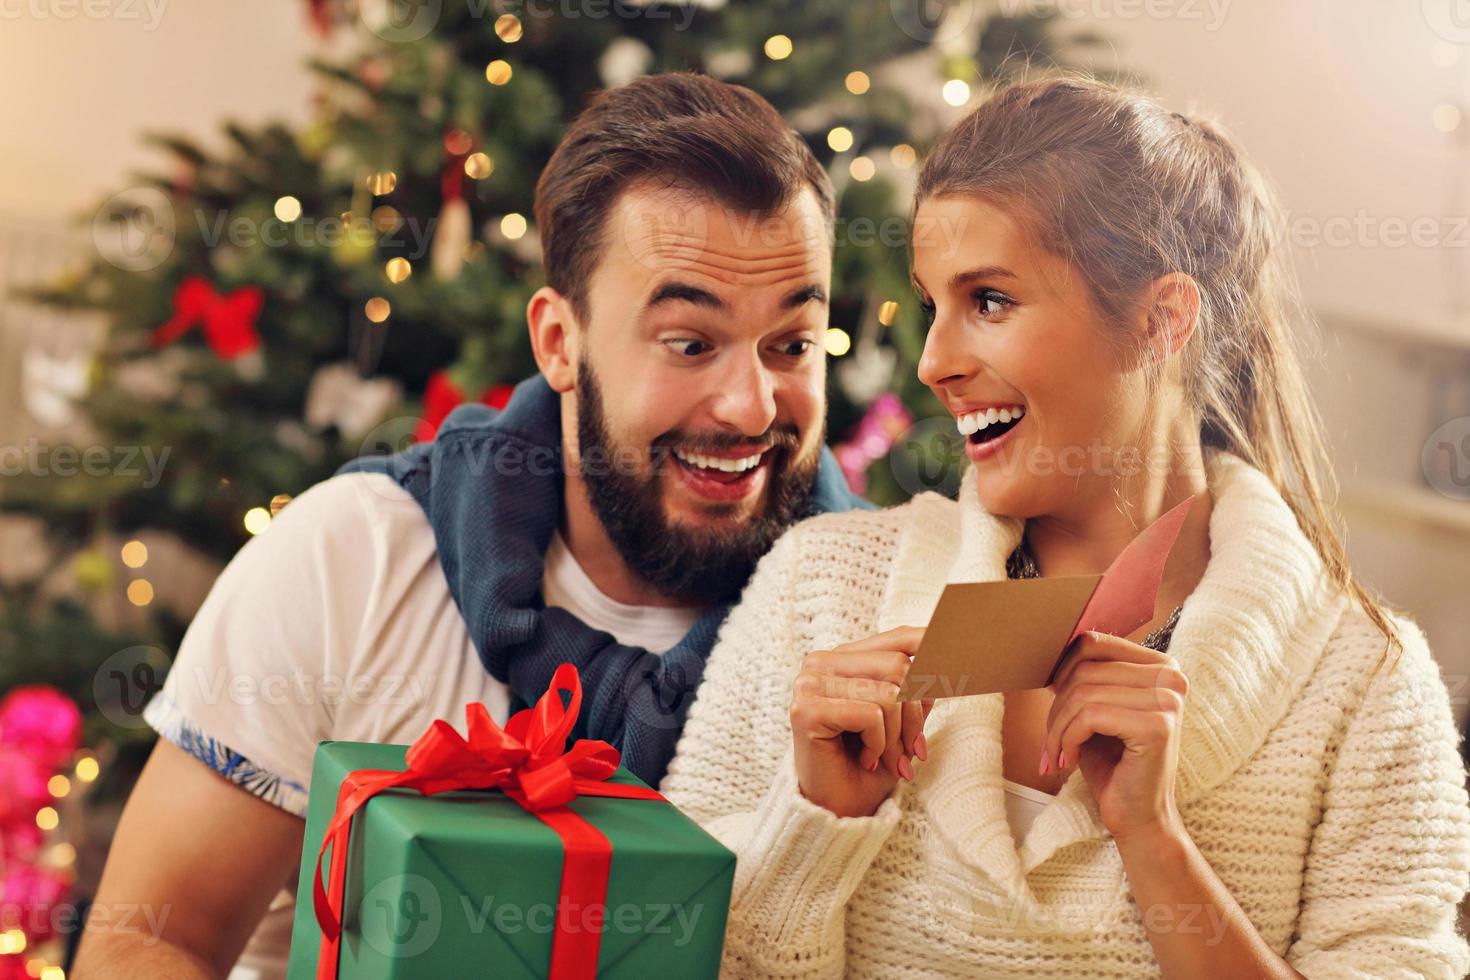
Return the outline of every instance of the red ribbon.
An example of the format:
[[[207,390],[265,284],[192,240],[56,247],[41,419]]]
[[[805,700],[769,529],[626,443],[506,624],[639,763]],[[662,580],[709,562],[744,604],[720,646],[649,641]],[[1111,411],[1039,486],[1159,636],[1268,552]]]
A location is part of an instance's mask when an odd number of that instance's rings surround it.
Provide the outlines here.
[[[257,350],[261,342],[253,324],[263,305],[264,293],[258,286],[242,287],[222,296],[202,277],[192,276],[185,279],[173,295],[174,315],[152,333],[152,342],[155,347],[161,347],[177,339],[201,322],[209,345],[222,360],[231,360]]]
[[[603,782],[619,767],[619,750],[601,740],[578,739],[568,751],[565,743],[581,707],[581,681],[574,664],[562,664],[537,704],[514,715],[502,731],[480,702],[466,705],[468,740],[444,720],[438,720],[407,750],[405,771],[357,769],[343,779],[334,816],[327,827],[317,861],[314,884],[315,915],[322,932],[317,980],[335,980],[338,974],[347,851],[353,815],[375,795],[392,787],[412,788],[426,796],[461,789],[498,789],[548,826],[560,836],[565,851],[558,909],[573,901],[584,907],[604,907],[612,850],[608,840],[596,827],[565,806],[579,795],[665,801],[656,791],[645,787]],[[556,980],[591,977],[596,973],[602,927],[565,931],[559,914],[554,931],[549,977]],[[332,851],[327,886],[322,885],[322,865],[329,845]],[[569,693],[570,703],[563,707],[561,691]]]

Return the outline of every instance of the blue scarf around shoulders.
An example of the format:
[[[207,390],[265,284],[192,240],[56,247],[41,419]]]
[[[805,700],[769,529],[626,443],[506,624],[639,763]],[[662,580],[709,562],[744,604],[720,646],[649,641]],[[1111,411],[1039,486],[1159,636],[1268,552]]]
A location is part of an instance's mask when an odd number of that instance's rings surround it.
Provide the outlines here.
[[[395,455],[354,459],[337,472],[385,472],[420,503],[434,532],[440,562],[452,594],[486,671],[511,689],[513,709],[532,703],[544,693],[556,668],[567,661],[576,665],[583,681],[584,704],[572,736],[606,740],[620,750],[625,766],[655,788],[664,777],[729,603],[709,606],[679,643],[661,655],[618,643],[610,634],[589,627],[565,609],[545,606],[541,593],[545,554],[562,517],[563,483],[560,399],[538,374],[518,384],[503,413],[478,403],[459,406],[446,418],[433,442],[416,444]],[[831,451],[824,447],[812,497],[812,514],[873,507],[850,491]]]

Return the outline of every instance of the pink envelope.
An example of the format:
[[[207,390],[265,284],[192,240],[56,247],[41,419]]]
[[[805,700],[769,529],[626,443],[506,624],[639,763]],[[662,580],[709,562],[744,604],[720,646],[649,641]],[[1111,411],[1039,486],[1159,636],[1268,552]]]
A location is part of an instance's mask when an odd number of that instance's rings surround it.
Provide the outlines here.
[[[1043,687],[1052,681],[1073,639],[1087,630],[1125,637],[1152,619],[1165,564],[1195,497],[1190,497],[1159,517],[1135,537],[1102,575],[1094,575],[949,584],[945,587],[900,692],[900,700],[963,696]]]

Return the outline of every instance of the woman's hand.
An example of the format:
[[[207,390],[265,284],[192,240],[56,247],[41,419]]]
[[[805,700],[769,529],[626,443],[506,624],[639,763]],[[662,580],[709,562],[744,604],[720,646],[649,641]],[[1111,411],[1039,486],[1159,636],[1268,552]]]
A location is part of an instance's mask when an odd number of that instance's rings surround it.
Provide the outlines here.
[[[1079,763],[1104,823],[1115,838],[1177,826],[1174,792],[1181,722],[1189,682],[1171,657],[1120,637],[1088,632],[1079,636],[1050,689],[1056,694],[1048,719],[1040,769],[1043,774]]]
[[[871,816],[893,790],[899,778],[913,779],[912,757],[928,757],[921,731],[933,701],[898,702],[897,695],[924,632],[920,627],[902,627],[830,650],[809,653],[795,682],[790,710],[798,782],[804,797],[841,817]]]

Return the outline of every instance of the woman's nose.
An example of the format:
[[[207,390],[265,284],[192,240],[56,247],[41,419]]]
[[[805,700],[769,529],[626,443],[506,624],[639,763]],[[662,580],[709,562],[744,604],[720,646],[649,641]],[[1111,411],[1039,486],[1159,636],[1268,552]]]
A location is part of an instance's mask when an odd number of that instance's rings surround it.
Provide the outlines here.
[[[950,317],[936,316],[926,336],[924,348],[918,366],[918,378],[927,386],[934,388],[966,380],[975,374],[979,367],[979,359],[975,352],[967,348],[963,324],[953,323]]]

